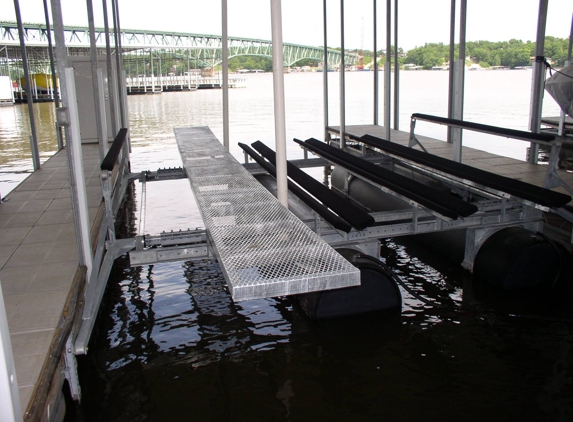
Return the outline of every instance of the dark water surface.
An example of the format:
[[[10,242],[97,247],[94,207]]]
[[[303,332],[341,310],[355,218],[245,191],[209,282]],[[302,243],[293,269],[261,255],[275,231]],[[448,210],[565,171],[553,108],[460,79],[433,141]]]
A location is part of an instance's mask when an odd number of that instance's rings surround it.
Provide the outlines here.
[[[550,310],[542,306],[531,306],[523,313],[475,297],[470,276],[447,262],[432,258],[414,241],[385,241],[382,250],[385,262],[427,298],[439,302],[444,308],[429,307],[403,291],[405,302],[401,316],[392,317],[373,315],[316,323],[309,321],[289,297],[233,303],[217,263],[210,261],[164,264],[130,269],[125,258],[116,262],[89,355],[79,362],[84,395],[80,411],[85,421],[308,421],[441,420],[485,421],[568,421],[573,419],[573,314],[564,310]]]

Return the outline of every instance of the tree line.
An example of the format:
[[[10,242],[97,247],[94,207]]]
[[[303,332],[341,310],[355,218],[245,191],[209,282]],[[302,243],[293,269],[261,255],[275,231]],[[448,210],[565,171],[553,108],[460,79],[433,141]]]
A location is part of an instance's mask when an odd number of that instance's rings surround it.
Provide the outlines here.
[[[500,66],[513,68],[521,66],[528,66],[532,64],[532,59],[535,55],[535,42],[510,39],[512,40],[499,42],[484,41],[466,42],[466,56],[473,63],[478,63],[483,67]],[[423,46],[417,47],[407,52],[406,56],[400,59],[401,64],[410,63],[421,66],[425,69],[430,69],[435,66],[441,66],[449,61],[449,45],[441,43],[427,43]],[[548,35],[545,39],[545,57],[550,60],[554,66],[563,66],[567,58],[568,44],[568,39],[556,38]],[[457,51],[459,46],[455,45],[455,51]]]

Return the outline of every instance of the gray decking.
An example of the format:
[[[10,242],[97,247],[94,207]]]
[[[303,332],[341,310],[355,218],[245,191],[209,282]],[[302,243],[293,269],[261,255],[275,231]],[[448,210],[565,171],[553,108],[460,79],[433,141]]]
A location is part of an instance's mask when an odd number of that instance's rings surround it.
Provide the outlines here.
[[[243,300],[296,294],[351,286],[360,284],[360,272],[289,211],[224,149],[222,145],[207,127],[174,129],[184,165],[215,252],[234,300]]]
[[[57,153],[12,191],[0,206],[0,281],[2,285],[15,361],[20,396],[23,412],[27,409],[48,358],[51,344],[60,325],[63,311],[79,265],[78,251],[71,205],[67,154],[64,150]],[[102,200],[101,185],[99,177],[99,151],[97,145],[83,145],[84,165],[86,176],[90,221],[93,227]]]

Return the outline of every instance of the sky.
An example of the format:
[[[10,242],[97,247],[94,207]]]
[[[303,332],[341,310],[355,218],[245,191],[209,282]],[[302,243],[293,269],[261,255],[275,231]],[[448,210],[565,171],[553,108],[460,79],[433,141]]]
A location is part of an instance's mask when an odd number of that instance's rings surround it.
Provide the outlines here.
[[[221,34],[221,0],[172,0],[167,2],[144,0],[119,0],[121,27],[127,29],[141,29],[209,34]],[[539,0],[468,0],[467,41],[487,40],[492,41],[505,41],[511,39],[530,40],[534,41],[536,37]],[[449,45],[450,12],[451,0],[399,0],[398,45],[406,51],[426,43],[442,42]],[[283,30],[283,41],[303,45],[322,46],[324,42],[322,18],[323,14],[323,0],[282,0]],[[264,39],[271,40],[270,0],[228,0],[228,31],[230,36]],[[373,0],[345,0],[344,5],[345,48],[350,49],[373,49]],[[573,11],[573,2],[569,0],[549,0],[546,35],[562,38],[569,38]],[[328,45],[335,48],[341,46],[340,23],[340,0],[327,0]],[[61,0],[64,24],[87,26],[86,2],[82,0]],[[19,0],[22,21],[32,23],[44,23],[43,0]],[[386,1],[378,0],[378,49],[385,48]],[[15,21],[14,0],[0,0],[0,20]],[[93,0],[96,26],[103,26],[101,0]]]

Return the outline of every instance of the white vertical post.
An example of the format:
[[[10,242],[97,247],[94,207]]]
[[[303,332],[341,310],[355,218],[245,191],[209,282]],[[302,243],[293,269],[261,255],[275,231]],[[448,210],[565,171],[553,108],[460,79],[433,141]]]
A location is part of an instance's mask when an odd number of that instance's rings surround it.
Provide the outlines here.
[[[565,62],[564,67],[567,67],[571,65],[571,59],[573,44],[573,16],[571,26],[569,39],[568,50],[567,60]],[[563,137],[565,124],[566,115],[562,108],[561,110],[559,124],[558,135]]]
[[[98,59],[95,32],[95,27],[93,9],[92,0],[86,0],[88,18],[90,45],[90,57],[92,76],[92,85],[94,105],[95,115],[95,120],[97,132],[100,156],[100,162],[105,158],[104,145],[107,141],[107,133],[101,131],[102,129],[102,116],[105,112],[105,108],[102,108],[102,103],[100,103],[100,95],[99,91],[100,87],[98,81]]]
[[[373,102],[374,100],[373,109],[373,124],[377,126],[379,122],[379,76],[378,71],[379,71],[377,51],[378,47],[378,43],[377,41],[378,37],[377,24],[377,0],[373,0],[373,38],[374,60],[373,67],[374,65],[374,83],[373,90],[374,88]]]
[[[386,59],[384,65],[384,133],[386,141],[391,139],[391,33],[391,0],[387,0],[386,11]]]
[[[0,282],[0,420],[8,422],[19,422],[23,420],[21,405],[11,343],[10,338],[6,312],[2,290]]]
[[[328,133],[329,121],[329,107],[328,84],[328,62],[327,21],[327,0],[323,0],[323,37],[324,41],[323,46],[323,106],[324,110],[325,142],[327,142],[329,137]]]
[[[271,6],[272,39],[273,61],[274,110],[275,120],[276,165],[277,191],[278,198],[282,205],[288,208],[288,189],[287,176],[286,153],[286,133],[285,110],[284,81],[284,61],[283,54],[282,23],[281,0],[270,0]]]
[[[467,6],[467,0],[461,0],[460,4],[459,57],[455,64],[454,85],[455,87],[454,96],[453,119],[463,120],[465,81],[465,67],[466,45],[466,28]],[[462,162],[462,142],[463,132],[461,128],[454,128],[452,131],[453,153],[453,160],[457,162]]]
[[[398,0],[394,0],[394,129],[399,131],[399,120],[400,116],[399,109],[399,85],[400,87],[399,79],[400,69],[398,53]]]
[[[230,146],[229,133],[229,100],[228,69],[228,27],[227,0],[222,0],[222,70],[223,106],[223,129],[224,137],[223,135],[225,149],[229,150]]]
[[[339,104],[340,122],[340,148],[344,149],[346,146],[346,125],[345,114],[346,116],[345,107],[345,42],[344,13],[344,0],[340,0],[340,17],[341,39],[341,59],[339,71],[339,86],[340,94],[339,98],[340,106]]]
[[[538,23],[536,40],[535,61],[533,69],[531,95],[530,118],[530,131],[536,133],[540,132],[542,108],[546,70],[544,60],[544,46],[548,5],[548,0],[540,0],[539,5]],[[538,155],[539,145],[531,141],[528,161],[536,165],[538,161]]]
[[[69,130],[70,136],[67,143],[74,143],[73,151],[71,152],[69,165],[73,168],[74,174],[76,175],[75,198],[78,220],[76,223],[76,230],[80,231],[81,235],[78,240],[81,244],[82,261],[87,268],[87,275],[91,274],[91,270],[93,265],[92,251],[90,239],[90,228],[83,163],[80,128],[75,83],[74,68],[66,68],[65,72],[69,117]]]
[[[106,105],[103,73],[102,69],[98,68],[97,71],[97,76],[98,90],[97,92],[99,96],[98,100],[102,111],[100,118],[101,129],[102,137],[100,140],[100,152],[102,156],[102,160],[106,155],[108,151],[108,133],[107,118],[105,110],[106,110]],[[113,121],[113,115],[112,118]]]

